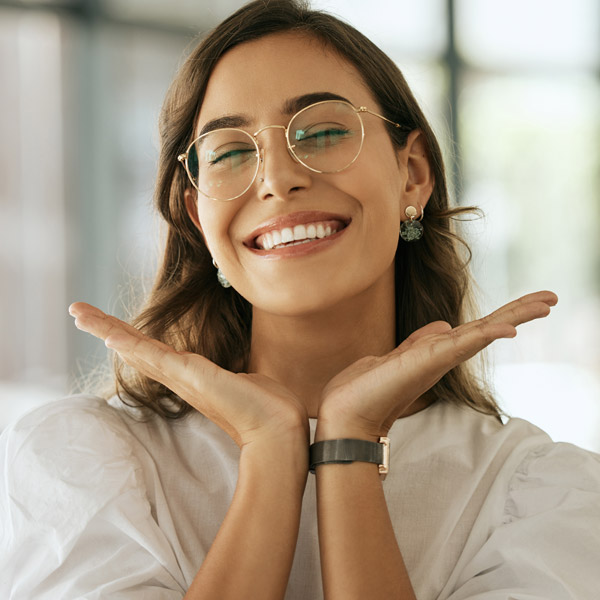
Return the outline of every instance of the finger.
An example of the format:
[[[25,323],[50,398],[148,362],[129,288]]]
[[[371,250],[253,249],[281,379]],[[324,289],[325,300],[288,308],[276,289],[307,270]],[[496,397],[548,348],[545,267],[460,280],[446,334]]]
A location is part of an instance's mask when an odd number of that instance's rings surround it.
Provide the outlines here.
[[[237,415],[244,411],[238,405],[240,395],[231,396],[231,381],[222,375],[232,375],[203,356],[187,352],[177,352],[165,345],[161,345],[152,339],[128,339],[120,334],[109,344],[117,351],[124,362],[140,373],[164,385],[183,400],[221,427],[235,440],[238,432],[224,414],[233,409]],[[215,406],[213,398],[219,398],[220,402]]]
[[[558,299],[555,294],[551,292],[543,291],[524,296],[505,305],[483,318],[463,325],[456,329],[469,329],[481,323],[496,324],[507,323],[514,327],[516,327],[530,321],[548,316],[551,307],[557,303]]]
[[[70,316],[76,317],[81,314],[87,312],[91,313],[96,312],[102,313],[102,311],[96,307],[87,303],[83,302],[75,302],[70,305],[68,309]]]
[[[211,406],[204,406],[202,399],[206,393],[207,387],[216,386],[221,368],[202,356],[187,352],[178,352],[168,345],[143,335],[139,336],[132,336],[126,333],[121,332],[107,337],[106,345],[117,352],[122,360],[141,374],[161,383],[174,392],[181,398],[211,418]]]
[[[192,403],[196,408],[200,409],[199,401],[204,392],[205,385],[215,385],[222,369],[203,356],[187,352],[179,352],[167,344],[149,337],[134,327],[115,317],[107,314],[96,307],[80,302],[70,306],[69,312],[76,317],[76,325],[81,329],[104,340],[107,347],[117,352],[124,362],[142,374],[163,384],[185,400]],[[201,410],[208,416],[207,410]]]
[[[431,339],[425,339],[415,344],[415,348],[419,350],[419,355],[415,357],[418,362],[429,362],[431,369],[430,373],[435,374],[436,380],[451,369],[474,356],[495,341],[502,338],[513,338],[516,334],[516,328],[508,323],[490,323],[481,320],[469,324],[470,328],[459,327],[438,335]]]
[[[105,313],[99,309],[91,305],[83,303],[77,303],[69,308],[69,312],[75,317],[75,325],[81,330],[91,334],[101,339],[106,340],[109,336],[121,333],[126,333],[135,337],[144,336],[141,332],[134,327],[123,321],[111,315]]]
[[[96,307],[82,302],[78,302],[69,306],[69,312],[75,319],[75,325],[80,329],[104,340],[110,332],[120,329],[126,330],[130,326],[119,319],[105,313]]]
[[[74,306],[69,311],[77,317],[75,323],[78,328],[104,340],[106,346],[116,351],[122,357],[125,362],[141,371],[146,375],[163,382],[162,374],[168,362],[167,356],[172,355],[180,357],[181,354],[168,345],[160,341],[150,338],[131,325],[92,306],[84,303],[77,303],[79,306]]]
[[[118,353],[123,362],[143,375],[164,385],[210,419],[223,425],[221,413],[210,404],[205,402],[208,390],[212,388],[219,389],[222,384],[223,370],[204,356],[188,352],[179,352],[167,344],[151,338],[130,325],[110,315],[93,306],[83,303],[70,306],[69,312],[76,317],[76,323],[79,328],[104,340],[107,347]],[[230,435],[236,431],[230,428]]]
[[[545,316],[549,313],[550,307],[556,305],[558,298],[553,292],[543,291],[526,295],[503,306],[490,315],[492,321],[497,321],[503,318],[507,315],[511,315],[518,318],[522,315],[530,313],[534,315],[538,315]],[[513,322],[515,326],[521,323]]]
[[[549,312],[550,307],[555,306],[558,301],[557,296],[552,292],[546,291],[542,291],[525,295],[501,307],[489,315],[492,321],[497,321],[508,315],[514,315],[518,317],[522,314],[533,311],[532,314],[539,314],[545,317]],[[514,323],[515,327],[519,323]],[[532,307],[527,309],[524,307]],[[523,308],[523,311],[518,310]]]
[[[188,362],[185,357],[167,345],[143,335],[132,335],[124,330],[107,336],[105,343],[107,347],[117,352],[122,359],[129,365],[135,368],[143,374],[151,377],[162,383],[173,380],[176,374],[180,375],[184,370],[184,365]]]
[[[550,308],[547,304],[539,302],[533,302],[525,304],[516,304],[509,306],[508,305],[484,317],[457,327],[456,330],[460,331],[464,331],[479,327],[482,325],[500,325],[505,324],[515,328],[523,324],[537,319],[547,317],[550,313]]]

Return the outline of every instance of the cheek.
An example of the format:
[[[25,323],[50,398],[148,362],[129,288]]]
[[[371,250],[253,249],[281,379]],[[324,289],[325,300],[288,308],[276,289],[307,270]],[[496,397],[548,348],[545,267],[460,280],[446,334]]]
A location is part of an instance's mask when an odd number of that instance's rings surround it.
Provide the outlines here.
[[[223,203],[223,206],[211,206],[207,204],[200,205],[198,209],[198,216],[201,228],[207,247],[217,262],[225,262],[225,258],[229,252],[227,248],[231,245],[229,241],[229,229],[233,216],[233,212],[232,208]]]
[[[377,242],[385,243],[394,242],[396,235],[399,231],[401,218],[401,208],[403,204],[403,176],[395,161],[388,158],[374,164],[353,174],[352,179],[347,182],[347,193],[355,198],[358,202],[364,227],[371,232],[378,232]]]

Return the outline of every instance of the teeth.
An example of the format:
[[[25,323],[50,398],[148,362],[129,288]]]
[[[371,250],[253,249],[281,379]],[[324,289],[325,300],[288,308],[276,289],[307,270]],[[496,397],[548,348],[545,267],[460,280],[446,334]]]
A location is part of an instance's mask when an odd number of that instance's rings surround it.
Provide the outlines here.
[[[263,234],[256,239],[256,245],[260,248],[267,250],[280,248],[289,245],[297,245],[303,243],[307,243],[316,239],[322,239],[335,233],[339,230],[334,226],[333,228],[330,224],[318,223],[313,223],[306,225],[297,225],[292,228],[288,227],[278,230],[272,230]]]
[[[303,240],[307,238],[307,230],[305,226],[303,225],[297,225],[293,228],[294,240],[296,241]]]
[[[269,232],[265,234],[265,246],[268,246],[272,248],[275,244],[272,233]]]
[[[285,244],[281,244],[274,246],[275,249],[282,248],[290,246],[295,246],[307,243],[308,243],[314,240],[311,239],[304,239],[304,240],[292,242],[292,243]]]

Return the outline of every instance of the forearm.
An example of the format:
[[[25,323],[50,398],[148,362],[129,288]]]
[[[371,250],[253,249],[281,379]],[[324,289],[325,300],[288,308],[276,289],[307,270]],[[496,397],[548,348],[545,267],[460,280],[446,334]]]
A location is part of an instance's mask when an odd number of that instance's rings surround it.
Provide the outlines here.
[[[348,464],[327,464],[316,467],[317,489],[317,509],[323,585],[325,600],[345,600],[378,598],[395,599],[415,599],[414,593],[392,526],[377,465],[364,462],[355,462]],[[316,441],[358,436],[332,429],[322,430],[317,432]]]
[[[255,598],[281,600],[284,596],[290,572],[297,540],[303,493],[306,480],[307,458],[290,448],[290,456],[280,451],[246,452],[242,449],[237,487],[225,519],[198,573],[186,595],[186,600],[237,600],[250,597]]]

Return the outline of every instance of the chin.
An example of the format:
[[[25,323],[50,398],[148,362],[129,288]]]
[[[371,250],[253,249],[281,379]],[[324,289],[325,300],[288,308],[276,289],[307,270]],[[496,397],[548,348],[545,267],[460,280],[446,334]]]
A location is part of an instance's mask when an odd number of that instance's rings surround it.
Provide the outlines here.
[[[254,308],[263,312],[282,317],[299,317],[312,315],[329,310],[335,307],[344,296],[340,297],[327,287],[323,287],[319,289],[315,286],[298,285],[288,288],[283,292],[268,295],[260,294],[249,300]]]

